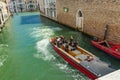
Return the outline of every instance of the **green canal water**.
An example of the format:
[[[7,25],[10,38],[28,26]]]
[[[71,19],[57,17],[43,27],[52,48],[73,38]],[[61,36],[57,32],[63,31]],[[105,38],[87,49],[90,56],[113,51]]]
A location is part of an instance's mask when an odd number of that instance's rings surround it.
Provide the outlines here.
[[[112,65],[117,68],[120,68],[120,61],[112,57],[97,49],[90,44],[91,37],[88,36],[84,34],[71,29],[67,27],[54,22],[46,18],[39,16],[41,15],[37,12],[33,12],[35,13],[20,13],[16,14],[7,21],[3,30],[0,34],[0,80],[90,80],[69,64],[62,59],[51,47],[49,42],[49,38],[52,37],[62,35],[69,39],[69,35],[70,37],[71,33],[74,37],[74,39],[79,41],[79,45],[87,50],[91,52],[95,55],[99,57],[104,61]]]

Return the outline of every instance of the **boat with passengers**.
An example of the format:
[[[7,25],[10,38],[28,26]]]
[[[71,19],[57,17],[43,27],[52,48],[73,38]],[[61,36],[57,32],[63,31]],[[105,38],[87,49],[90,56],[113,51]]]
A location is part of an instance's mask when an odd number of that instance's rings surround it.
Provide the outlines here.
[[[109,64],[103,61],[91,53],[89,52],[77,45],[77,47],[76,48],[72,48],[74,47],[70,45],[70,42],[72,41],[65,42],[67,41],[63,39],[65,38],[59,37],[55,38],[57,37],[53,38],[50,38],[50,42],[53,48],[62,58],[73,66],[88,77],[89,78],[92,80],[94,80],[105,75],[110,73],[114,71],[116,71],[116,69],[115,69]]]

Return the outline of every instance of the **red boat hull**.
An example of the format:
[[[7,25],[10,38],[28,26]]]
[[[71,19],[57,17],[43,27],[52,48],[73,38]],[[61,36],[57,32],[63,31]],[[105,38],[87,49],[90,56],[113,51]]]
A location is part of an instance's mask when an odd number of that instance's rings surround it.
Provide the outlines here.
[[[53,45],[52,45],[54,50],[62,57],[63,57],[64,61],[65,60],[77,69],[84,74],[89,78],[92,80],[95,80],[97,77],[98,79],[98,77],[89,71],[79,64],[73,60],[68,56],[65,54],[55,46]]]
[[[120,52],[116,51],[115,50],[114,48],[116,47],[110,48],[100,45],[98,42],[92,40],[92,42],[91,40],[92,45],[105,52],[118,59],[120,59]],[[114,46],[115,46],[115,45],[114,44]]]

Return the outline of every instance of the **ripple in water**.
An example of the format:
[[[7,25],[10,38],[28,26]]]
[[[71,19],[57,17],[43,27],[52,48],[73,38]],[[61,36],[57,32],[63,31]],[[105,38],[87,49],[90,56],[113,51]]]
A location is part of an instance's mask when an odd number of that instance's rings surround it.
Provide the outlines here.
[[[6,60],[8,57],[8,55],[1,55],[0,58],[0,67],[4,65],[3,64]]]
[[[37,38],[50,38],[51,35],[54,35],[54,31],[58,31],[63,30],[61,28],[57,27],[53,28],[33,28],[33,32],[31,34],[32,37]]]
[[[84,78],[81,73],[77,70],[76,69],[72,69],[68,64],[69,63],[64,63],[56,62],[56,66],[60,69],[67,74],[70,74],[73,78],[75,80],[90,80],[85,78]]]
[[[54,27],[56,28],[51,28],[55,31],[61,31],[63,29],[59,27]]]
[[[6,44],[0,44],[0,47],[8,47],[8,45]]]
[[[6,61],[7,58],[8,58],[8,55],[3,54],[6,48],[9,46],[7,44],[0,44],[0,52],[3,52],[3,53],[0,53],[0,67],[3,66],[3,63]],[[4,51],[3,51],[4,50]]]
[[[40,29],[37,30],[32,33],[31,32],[32,37],[39,38],[47,38],[52,35],[53,35],[53,31],[50,29],[41,29],[39,30]]]

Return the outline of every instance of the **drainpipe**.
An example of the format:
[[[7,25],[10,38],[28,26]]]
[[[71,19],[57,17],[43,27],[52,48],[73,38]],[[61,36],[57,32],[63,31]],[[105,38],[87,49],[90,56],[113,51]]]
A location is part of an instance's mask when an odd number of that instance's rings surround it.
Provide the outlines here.
[[[106,38],[108,30],[108,25],[106,25],[105,28],[104,37],[103,35],[103,40],[106,40]]]

